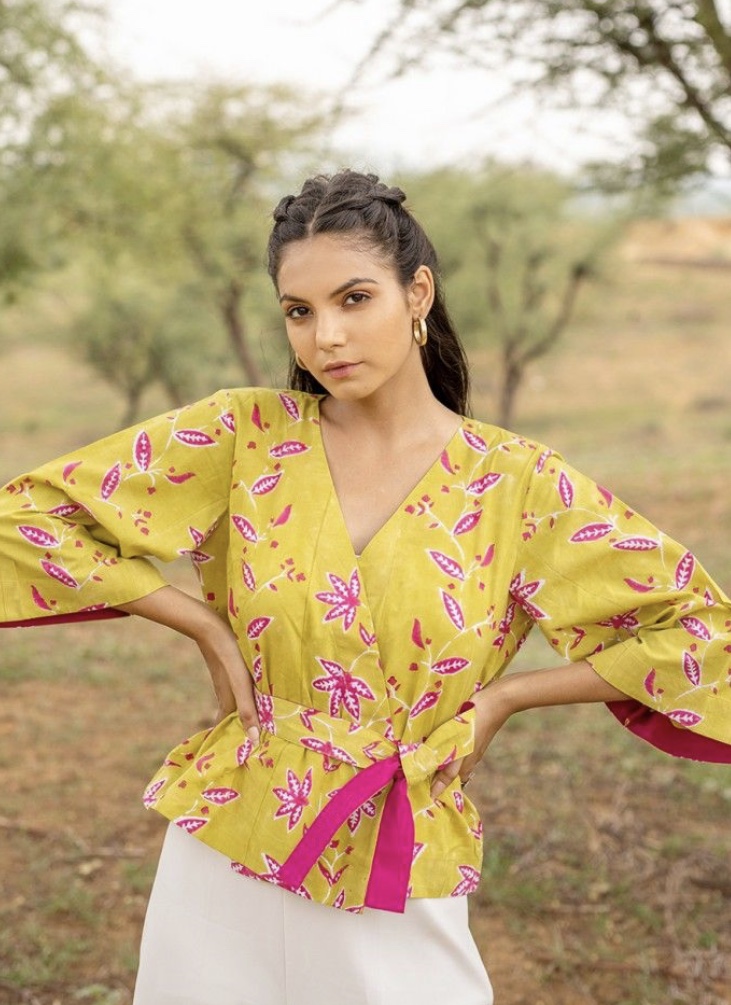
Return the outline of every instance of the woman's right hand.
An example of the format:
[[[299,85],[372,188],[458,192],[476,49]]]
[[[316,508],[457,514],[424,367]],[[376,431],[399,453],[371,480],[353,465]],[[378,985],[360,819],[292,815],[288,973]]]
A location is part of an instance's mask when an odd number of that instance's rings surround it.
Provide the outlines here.
[[[117,605],[119,609],[166,626],[190,638],[197,643],[211,677],[218,705],[217,723],[236,709],[248,737],[255,745],[258,741],[260,725],[255,699],[254,685],[231,627],[208,605],[173,586],[167,585],[142,598],[123,605]]]
[[[212,680],[218,706],[216,722],[220,722],[232,712],[237,711],[249,739],[255,746],[259,739],[259,722],[253,682],[239,649],[237,640],[229,625],[212,612],[218,624],[212,624],[202,637],[196,639]]]

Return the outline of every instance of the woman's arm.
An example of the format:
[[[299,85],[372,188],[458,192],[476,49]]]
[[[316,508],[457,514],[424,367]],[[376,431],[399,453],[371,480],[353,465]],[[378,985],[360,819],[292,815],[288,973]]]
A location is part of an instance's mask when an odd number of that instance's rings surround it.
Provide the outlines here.
[[[259,740],[259,722],[254,695],[253,683],[242,656],[235,636],[228,623],[222,620],[216,612],[203,602],[168,584],[138,600],[117,606],[128,614],[137,615],[172,629],[196,642],[208,667],[218,704],[218,720],[236,709],[247,733],[254,744]]]
[[[437,798],[458,773],[464,781],[468,779],[496,734],[512,714],[532,708],[580,703],[607,702],[626,699],[626,695],[602,679],[586,661],[551,668],[507,674],[479,692],[472,699],[476,709],[475,732],[475,749],[471,754],[446,766],[435,774],[431,789],[432,797]]]

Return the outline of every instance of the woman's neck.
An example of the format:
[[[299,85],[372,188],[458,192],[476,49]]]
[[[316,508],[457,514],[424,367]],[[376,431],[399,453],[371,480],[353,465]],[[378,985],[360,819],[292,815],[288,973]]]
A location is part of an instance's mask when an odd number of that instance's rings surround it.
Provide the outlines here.
[[[398,388],[391,385],[385,386],[366,398],[351,400],[338,399],[331,396],[324,399],[321,406],[321,415],[325,423],[335,430],[346,432],[355,439],[386,442],[392,446],[428,436],[430,431],[438,435],[446,428],[455,425],[458,417],[435,397],[424,374],[422,380],[409,382],[409,386]]]

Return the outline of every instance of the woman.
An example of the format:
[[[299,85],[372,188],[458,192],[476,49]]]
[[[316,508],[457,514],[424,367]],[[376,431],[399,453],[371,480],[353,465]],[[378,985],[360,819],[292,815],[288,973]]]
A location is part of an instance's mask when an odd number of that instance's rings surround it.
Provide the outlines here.
[[[135,1005],[306,1005],[374,1003],[489,1005],[493,993],[467,926],[466,896],[478,886],[482,849],[481,821],[463,789],[498,729],[517,711],[537,706],[601,701],[632,730],[671,753],[708,760],[731,761],[728,600],[688,552],[540,444],[468,418],[466,360],[443,303],[434,248],[404,204],[404,194],[370,176],[348,171],[310,179],[276,208],[268,261],[293,354],[289,390],[229,390],[102,440],[10,484],[2,499],[2,614],[7,625],[134,613],[193,638],[208,665],[220,708],[217,724],[173,749],[145,792],[145,803],[171,819],[147,913]],[[502,674],[534,623],[572,664],[506,676]],[[148,557],[167,561],[188,553],[200,574],[203,601],[167,585]]]

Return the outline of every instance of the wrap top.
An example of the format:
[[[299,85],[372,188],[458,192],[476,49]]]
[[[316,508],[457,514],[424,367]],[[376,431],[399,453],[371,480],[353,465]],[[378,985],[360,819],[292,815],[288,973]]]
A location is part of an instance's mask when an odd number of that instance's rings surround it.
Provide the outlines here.
[[[406,897],[460,896],[479,884],[483,833],[478,813],[457,779],[433,802],[429,782],[436,769],[473,748],[474,693],[503,673],[534,624],[567,661],[587,659],[599,674],[629,697],[608,707],[629,728],[667,752],[703,760],[731,762],[731,603],[689,552],[545,446],[468,417],[359,557],[352,548],[329,470],[319,426],[320,397],[290,390],[230,389],[123,430],[14,480],[0,492],[0,618],[6,627],[121,615],[115,608],[165,585],[157,564],[188,555],[199,575],[203,598],[231,623],[254,682],[262,730],[258,744],[250,743],[236,714],[186,739],[170,752],[144,792],[144,803],[229,857],[235,869],[333,907],[358,912],[365,906],[402,911]]]

